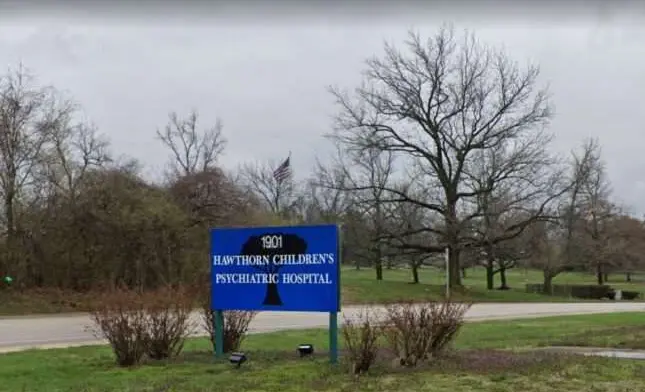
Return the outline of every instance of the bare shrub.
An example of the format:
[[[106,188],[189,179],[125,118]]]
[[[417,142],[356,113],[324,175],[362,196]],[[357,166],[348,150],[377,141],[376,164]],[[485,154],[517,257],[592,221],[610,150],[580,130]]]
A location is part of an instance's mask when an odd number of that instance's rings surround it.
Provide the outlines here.
[[[432,342],[432,312],[426,304],[417,306],[411,303],[391,305],[387,307],[387,322],[386,337],[392,350],[399,357],[401,366],[415,366],[418,362],[426,357],[430,349]]]
[[[93,332],[97,337],[107,339],[114,353],[116,361],[119,366],[126,367],[138,364],[147,352],[147,317],[145,303],[142,295],[134,291],[122,288],[117,288],[104,293],[100,301],[90,305],[90,316],[94,324]]]
[[[223,352],[228,353],[239,349],[248,332],[249,327],[257,312],[247,311],[223,311]],[[213,350],[216,350],[215,312],[211,308],[211,303],[210,290],[206,289],[210,285],[206,284],[201,284],[202,289],[200,292],[200,300],[202,311],[202,323],[207,332],[212,345]]]
[[[352,369],[352,374],[359,374],[366,373],[376,360],[379,348],[378,341],[382,334],[382,327],[377,318],[370,310],[366,309],[359,314],[357,321],[345,318],[342,333]]]
[[[415,366],[420,362],[436,356],[445,349],[448,344],[453,340],[463,323],[465,312],[470,308],[470,304],[455,303],[447,301],[421,304],[407,303],[388,305],[386,315],[386,337],[391,348],[398,357],[402,366]]]
[[[457,303],[446,301],[443,302],[431,304],[430,309],[432,313],[432,328],[433,328],[429,354],[432,356],[436,356],[442,352],[454,339],[464,323],[464,316],[472,304],[468,303]]]
[[[146,344],[148,357],[157,360],[176,357],[182,351],[186,338],[194,331],[194,326],[190,319],[191,312],[194,304],[194,297],[188,290],[181,288],[164,287],[157,290],[146,293],[144,297],[144,302],[146,317]]]
[[[228,353],[238,350],[247,335],[250,323],[258,312],[246,311],[223,311],[223,318],[224,323],[223,328],[223,352]],[[214,351],[216,349],[215,312],[208,306],[203,308],[202,317],[204,327],[207,331]]]

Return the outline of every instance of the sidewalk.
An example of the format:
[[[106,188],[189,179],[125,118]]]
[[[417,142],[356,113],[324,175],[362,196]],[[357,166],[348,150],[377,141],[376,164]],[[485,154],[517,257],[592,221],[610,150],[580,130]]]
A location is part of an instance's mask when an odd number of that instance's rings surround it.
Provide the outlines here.
[[[551,347],[547,347],[540,350],[541,351],[549,351],[554,352],[575,354],[589,356],[596,356],[613,358],[626,359],[645,360],[645,350],[629,349],[604,348],[602,347],[587,347],[565,346],[555,346]]]

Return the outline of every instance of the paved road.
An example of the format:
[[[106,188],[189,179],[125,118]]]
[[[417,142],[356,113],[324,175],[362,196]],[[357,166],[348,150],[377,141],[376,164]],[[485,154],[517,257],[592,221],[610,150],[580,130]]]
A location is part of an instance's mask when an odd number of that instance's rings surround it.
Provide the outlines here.
[[[95,344],[104,342],[96,338],[89,329],[91,322],[87,315],[81,314],[36,317],[18,317],[0,318],[0,352],[18,351],[31,348],[49,348]],[[620,312],[625,311],[645,311],[645,303],[604,302],[602,303],[530,303],[474,304],[467,314],[466,319],[470,321],[500,319],[526,318],[559,315]],[[291,312],[269,312],[259,314],[251,325],[251,333],[257,333],[293,329],[324,327],[328,321],[327,314]],[[339,320],[357,317],[361,308],[357,307],[345,307]],[[199,321],[199,314],[194,314],[195,321]],[[384,309],[378,306],[378,312]]]

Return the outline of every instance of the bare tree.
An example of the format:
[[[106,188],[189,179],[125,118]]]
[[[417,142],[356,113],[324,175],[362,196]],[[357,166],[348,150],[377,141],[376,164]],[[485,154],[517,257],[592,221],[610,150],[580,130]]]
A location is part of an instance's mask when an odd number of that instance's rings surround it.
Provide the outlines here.
[[[82,195],[81,188],[88,173],[102,167],[111,160],[108,150],[108,141],[97,133],[96,128],[85,124],[71,124],[62,120],[50,133],[48,143],[43,145],[36,164],[33,168],[33,184],[29,189],[29,195],[22,200],[23,207],[18,232],[21,242],[23,255],[22,260],[29,260],[23,253],[32,253],[29,268],[32,280],[43,283],[47,278],[41,277],[55,263],[57,267],[68,271],[67,277],[73,276],[71,270],[80,268],[84,261],[76,251],[82,243],[84,220],[80,217],[83,213],[76,203]],[[57,231],[61,233],[73,233],[74,241],[68,242],[68,249],[55,255],[45,255],[44,249],[50,245],[45,244],[50,240],[58,242],[58,247],[67,241],[53,240],[51,232],[47,233],[52,220],[61,226]],[[49,257],[58,259],[53,263]],[[67,279],[68,284],[73,279]]]
[[[351,262],[357,271],[364,267],[372,267],[372,261],[368,256],[366,250],[370,240],[370,229],[366,217],[361,214],[358,210],[351,205],[345,212],[343,219],[343,260],[346,264]]]
[[[351,194],[345,190],[347,186],[348,179],[345,169],[335,166],[328,167],[317,160],[313,174],[306,187],[307,193],[305,197],[307,205],[306,220],[313,222],[323,222],[330,223],[342,221],[348,209],[352,204]]]
[[[44,147],[51,139],[52,131],[59,128],[59,124],[67,122],[73,110],[71,102],[64,100],[53,88],[37,86],[33,75],[21,65],[17,69],[8,71],[5,75],[0,77],[0,190],[3,201],[3,213],[6,236],[7,252],[4,265],[0,264],[0,271],[15,264],[14,256],[17,225],[16,219],[17,205],[28,187],[32,184],[34,169],[37,165]]]
[[[374,266],[377,280],[383,280],[383,261],[388,255],[386,250],[388,227],[387,219],[389,215],[386,191],[390,185],[394,168],[394,153],[376,148],[369,148],[343,151],[339,146],[332,170],[339,171],[345,180],[341,183],[328,181],[333,177],[324,174],[320,176],[320,185],[329,189],[333,189],[351,193],[351,204],[354,212],[362,217],[363,224],[361,229],[365,231],[364,235],[357,236],[365,238],[363,244],[356,243],[355,257],[364,259],[368,263]]]
[[[464,189],[464,180],[470,171],[479,165],[475,152],[511,143],[518,138],[541,132],[551,115],[546,90],[535,88],[539,70],[531,65],[523,71],[502,53],[480,45],[472,35],[468,35],[459,43],[451,29],[443,28],[432,38],[425,41],[412,32],[407,43],[408,55],[404,54],[391,45],[386,45],[384,58],[369,59],[365,83],[351,94],[337,89],[331,89],[340,108],[333,137],[347,149],[357,151],[375,149],[402,156],[413,170],[410,174],[416,186],[408,189],[422,194],[438,186],[442,194],[434,201],[417,200],[413,194],[389,187],[381,188],[388,195],[383,202],[412,202],[440,216],[444,219],[443,230],[425,226],[421,232],[438,234],[442,239],[441,243],[428,245],[412,244],[407,246],[426,252],[441,252],[447,247],[450,251],[450,286],[461,286],[459,255],[462,248],[462,220],[458,214],[464,200],[476,197],[479,192],[490,191]],[[375,184],[364,183],[357,186],[357,190],[375,189]]]
[[[520,234],[510,239],[492,244],[491,250],[494,255],[494,264],[492,274],[494,276],[499,273],[500,281],[499,290],[505,290],[510,289],[507,279],[506,271],[517,267],[522,263],[526,262],[530,255],[529,251],[530,247],[530,234],[527,230],[523,230]],[[498,223],[501,227],[507,227],[520,225],[524,226],[527,221],[532,223],[536,221],[531,218],[527,218],[527,214],[516,213],[512,215],[508,214],[501,219]],[[488,268],[490,262],[488,251],[484,251],[487,260],[486,267]]]
[[[485,262],[487,286],[489,290],[493,289],[495,273],[504,274],[506,270],[515,266],[520,254],[509,250],[516,247],[512,243],[506,244],[522,234],[525,228],[536,220],[542,218],[545,210],[553,206],[559,196],[566,192],[567,187],[562,180],[562,173],[557,161],[547,150],[551,136],[539,131],[523,137],[519,137],[509,144],[501,144],[489,149],[476,152],[480,165],[465,175],[464,186],[476,195],[473,207],[464,221],[475,220],[469,224],[474,235],[469,242],[480,245]],[[500,288],[507,289],[506,283],[502,283]]]
[[[630,282],[632,273],[636,271],[641,271],[645,269],[645,227],[644,222],[631,216],[624,214],[616,214],[607,224],[605,229],[611,233],[607,238],[605,250],[606,255],[605,260],[611,260],[612,272],[623,272],[625,275],[625,280]],[[605,276],[603,281],[607,282],[607,276]]]
[[[388,231],[388,239],[393,249],[400,249],[402,244],[407,244],[414,243],[423,244],[429,240],[427,235],[423,235],[419,229],[423,228],[428,223],[424,215],[425,211],[422,207],[415,203],[403,202],[396,204],[392,212],[391,227]],[[415,249],[403,247],[402,251],[398,257],[403,258],[411,270],[412,276],[412,283],[416,284],[420,283],[419,270],[424,263],[432,255]],[[416,232],[416,235],[401,235],[400,233],[409,233]]]
[[[587,145],[590,152],[588,167],[588,177],[581,190],[581,206],[583,217],[584,236],[588,239],[588,246],[583,246],[584,252],[596,276],[598,284],[603,284],[611,261],[614,248],[610,246],[611,235],[621,235],[611,227],[610,222],[619,212],[617,207],[610,202],[611,188],[601,156],[601,148],[598,140],[589,140]]]
[[[188,175],[206,171],[213,168],[217,160],[224,150],[226,142],[222,132],[223,127],[220,119],[216,121],[215,125],[200,132],[198,128],[198,113],[194,109],[185,118],[181,118],[174,112],[170,113],[168,122],[163,131],[157,130],[158,139],[172,152],[172,160],[171,169],[174,176]]]
[[[291,176],[283,179],[277,178],[274,174],[279,165],[272,161],[264,163],[248,163],[242,166],[239,173],[241,182],[245,188],[259,199],[271,213],[287,218],[293,216],[293,212],[301,201],[298,186]]]
[[[41,174],[47,182],[53,186],[56,192],[74,200],[77,193],[77,186],[89,169],[101,166],[112,161],[108,150],[109,144],[106,138],[99,134],[96,127],[84,123],[80,124],[60,124],[59,128],[52,131],[51,136],[51,142],[41,155],[42,168]]]
[[[168,191],[177,205],[181,206],[191,219],[189,221],[189,228],[196,228],[202,230],[216,226],[224,226],[248,223],[244,221],[252,212],[257,203],[231,178],[222,170],[214,168],[208,170],[180,177],[171,183]]]
[[[560,197],[558,208],[551,211],[549,219],[545,219],[538,224],[533,225],[531,232],[533,239],[531,247],[531,264],[543,270],[544,290],[548,293],[552,292],[552,281],[560,273],[571,270],[584,264],[584,253],[581,239],[583,231],[581,223],[584,216],[583,211],[584,190],[591,177],[590,175],[595,162],[596,144],[592,141],[586,141],[580,153],[573,153],[567,180],[568,184],[566,192]]]

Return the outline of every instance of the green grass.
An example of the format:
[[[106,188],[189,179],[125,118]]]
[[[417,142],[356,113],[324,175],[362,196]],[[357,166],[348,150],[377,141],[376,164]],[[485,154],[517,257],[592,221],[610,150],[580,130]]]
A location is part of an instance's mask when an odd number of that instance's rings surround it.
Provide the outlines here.
[[[345,303],[379,303],[394,302],[402,300],[420,300],[441,298],[444,294],[445,275],[443,271],[433,268],[427,268],[420,270],[420,284],[410,284],[411,278],[411,272],[407,269],[400,269],[384,270],[384,281],[376,281],[374,269],[363,269],[359,270],[344,268],[342,275],[343,298]],[[535,294],[525,292],[525,284],[530,283],[542,283],[542,272],[536,270],[512,269],[507,272],[507,280],[511,290],[503,291],[486,289],[485,268],[468,268],[466,276],[463,280],[464,287],[463,291],[453,293],[453,298],[463,300],[471,300],[477,302],[558,302],[569,301],[573,299]],[[554,278],[554,284],[595,284],[595,278],[592,274],[576,273],[563,273]],[[645,292],[645,283],[626,283],[622,275],[610,275],[610,286],[621,289],[641,292]],[[496,287],[500,284],[496,276]]]
[[[358,270],[351,268],[343,268],[341,278],[343,304],[366,304],[399,302],[404,300],[423,301],[442,298],[445,294],[445,277],[443,271],[433,268],[420,269],[420,284],[411,284],[411,272],[407,269],[384,270],[384,280],[376,281],[374,270],[370,268]],[[464,288],[451,293],[453,299],[477,302],[565,302],[574,300],[570,298],[540,295],[525,292],[525,283],[542,283],[541,271],[518,269],[509,270],[507,274],[511,291],[486,290],[485,270],[481,268],[470,268],[463,280]],[[91,296],[52,290],[45,290],[22,293],[10,290],[0,290],[0,315],[12,315],[84,311]],[[590,274],[576,273],[563,273],[555,278],[554,284],[595,284],[594,276]],[[625,283],[623,275],[612,275],[609,284],[616,288],[641,292],[645,298],[645,283]]]
[[[237,391],[291,392],[300,391],[447,391],[467,392],[482,391],[507,391],[540,392],[552,391],[609,392],[645,390],[645,361],[576,357],[554,357],[537,361],[533,357],[499,351],[477,351],[496,349],[518,349],[548,345],[568,337],[602,335],[604,331],[620,327],[645,328],[645,318],[642,313],[620,313],[607,315],[568,316],[526,320],[486,322],[466,324],[455,342],[456,353],[469,353],[468,362],[455,355],[425,368],[409,370],[389,369],[383,364],[377,366],[371,374],[357,379],[348,374],[344,365],[333,367],[326,362],[327,337],[324,330],[305,330],[249,336],[243,347],[250,359],[240,370],[223,361],[215,361],[205,338],[192,339],[188,342],[183,355],[172,363],[166,362],[149,363],[133,369],[120,369],[115,366],[108,347],[86,347],[40,351],[36,350],[0,355],[0,391],[54,392],[59,391]],[[298,359],[294,347],[301,343],[312,343],[320,353],[312,358]]]

